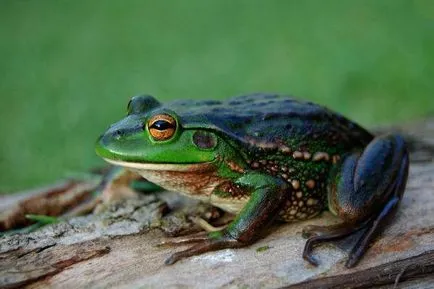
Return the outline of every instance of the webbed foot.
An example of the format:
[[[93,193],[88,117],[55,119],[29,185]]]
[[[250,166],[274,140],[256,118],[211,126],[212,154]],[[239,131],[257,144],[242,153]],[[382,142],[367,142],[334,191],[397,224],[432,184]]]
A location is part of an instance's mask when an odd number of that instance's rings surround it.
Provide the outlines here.
[[[177,237],[164,240],[157,244],[157,246],[172,246],[188,244],[195,243],[203,241],[206,241],[208,238],[208,233],[206,232],[199,232],[197,233],[191,234],[187,236]]]
[[[302,236],[307,239],[303,252],[303,259],[304,259],[314,266],[318,266],[319,263],[312,255],[313,250],[315,245],[323,242],[341,239],[353,234],[366,227],[367,223],[364,223],[359,226],[354,227],[344,223],[330,226],[308,226],[303,229]]]

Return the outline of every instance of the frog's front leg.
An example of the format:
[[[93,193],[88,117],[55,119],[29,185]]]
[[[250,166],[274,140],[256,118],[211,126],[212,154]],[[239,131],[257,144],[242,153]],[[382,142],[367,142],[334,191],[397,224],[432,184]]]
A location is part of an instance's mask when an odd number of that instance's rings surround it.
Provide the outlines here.
[[[329,229],[322,227],[311,228],[310,232],[311,236],[306,243],[303,257],[313,265],[317,264],[311,255],[312,247],[319,242],[345,237],[360,230],[365,229],[350,253],[346,266],[350,268],[358,262],[365,252],[370,242],[381,229],[389,217],[393,215],[403,195],[407,179],[409,164],[407,148],[402,138],[397,135],[387,135],[374,138],[362,153],[353,153],[344,158],[341,168],[331,176],[332,180],[328,191],[329,209],[344,221],[341,225],[335,226]]]
[[[180,243],[198,242],[199,243],[186,250],[174,254],[164,262],[169,265],[174,263],[181,259],[211,251],[229,248],[236,248],[246,246],[250,244],[259,237],[261,231],[271,222],[277,214],[283,202],[288,194],[289,186],[281,180],[270,176],[256,173],[252,173],[244,176],[237,180],[236,184],[252,191],[249,201],[233,221],[224,229],[220,231],[210,233],[205,236],[196,236],[182,240]]]

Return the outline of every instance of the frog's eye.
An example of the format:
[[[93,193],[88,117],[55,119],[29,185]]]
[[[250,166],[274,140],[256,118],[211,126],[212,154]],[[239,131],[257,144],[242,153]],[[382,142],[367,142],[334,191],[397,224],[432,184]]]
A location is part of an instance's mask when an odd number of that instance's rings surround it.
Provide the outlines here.
[[[176,129],[176,121],[172,116],[165,114],[162,114],[154,116],[149,120],[148,125],[148,127],[150,135],[155,139],[153,140],[162,141],[167,140],[171,138],[174,134]]]

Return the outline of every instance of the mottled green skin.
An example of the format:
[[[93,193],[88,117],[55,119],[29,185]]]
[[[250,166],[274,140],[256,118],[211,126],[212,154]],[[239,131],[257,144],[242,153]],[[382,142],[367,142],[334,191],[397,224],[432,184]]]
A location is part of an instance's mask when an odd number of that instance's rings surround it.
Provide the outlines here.
[[[198,101],[192,100],[171,102],[158,107],[162,111],[167,110],[175,112],[179,117],[183,127],[188,128],[205,128],[221,133],[227,141],[236,142],[236,146],[242,150],[246,160],[253,160],[259,156],[266,159],[279,158],[274,149],[261,150],[261,143],[275,144],[276,148],[283,143],[293,150],[310,151],[323,151],[333,154],[340,154],[364,147],[374,138],[369,132],[342,116],[316,104],[295,99],[290,97],[270,94],[254,94],[245,96],[234,97],[225,101]]]
[[[342,156],[348,153],[362,149],[374,138],[371,134],[361,127],[346,118],[319,105],[286,96],[271,94],[254,94],[231,98],[224,101],[213,101],[181,100],[162,105],[158,109],[162,111],[168,110],[176,112],[184,128],[189,129],[207,128],[219,133],[225,140],[238,148],[243,158],[236,160],[240,166],[244,167],[243,160],[251,170],[257,170],[281,178],[283,174],[289,176],[283,179],[289,182],[293,180],[299,180],[304,202],[311,196],[321,202],[310,215],[314,215],[327,207],[327,192],[326,188],[332,166],[332,162],[298,159],[292,157],[293,151],[308,152],[312,155],[316,152],[324,152],[331,156],[336,155]],[[315,180],[315,189],[308,189],[305,184],[310,179]],[[280,148],[284,145],[289,147],[291,153],[284,153]],[[222,196],[231,197],[228,193],[215,191]],[[294,217],[294,219],[304,219],[308,216],[301,218]],[[251,166],[256,162],[260,166]]]
[[[184,100],[171,102],[157,107],[162,111],[166,110],[175,112],[179,117],[184,128],[206,128],[224,134],[230,139],[238,142],[240,148],[249,151],[252,147],[249,141],[250,137],[263,142],[289,145],[295,148],[332,148],[338,151],[348,151],[365,146],[374,138],[369,132],[342,116],[322,106],[290,97],[272,94],[251,94],[253,95],[239,96],[223,101],[208,101]]]
[[[157,175],[148,166],[140,171],[143,176],[166,188],[186,193],[194,197],[199,197],[238,215],[226,229],[211,234],[194,248],[173,255],[166,263],[171,264],[182,258],[208,251],[231,247],[239,247],[250,243],[258,237],[261,230],[276,217],[286,221],[308,219],[328,208],[343,220],[345,225],[330,234],[347,235],[362,226],[372,226],[373,230],[377,230],[377,224],[396,207],[403,193],[408,171],[408,155],[402,138],[393,135],[376,138],[364,129],[344,117],[321,106],[289,97],[270,94],[255,94],[228,99],[224,101],[198,101],[194,100],[178,101],[162,104],[150,96],[134,97],[128,107],[128,116],[113,125],[99,138],[96,148],[98,154],[108,160],[129,168],[143,164],[174,164],[162,174],[160,166]],[[169,115],[176,120],[176,129],[172,138],[158,142],[149,134],[148,121],[156,115]],[[211,137],[213,146],[202,148],[194,139],[197,133]],[[178,169],[197,163],[202,169],[187,173]],[[309,254],[312,244],[308,242],[303,256],[310,262],[316,264]],[[364,251],[359,251],[350,256],[350,267],[360,258]],[[367,233],[366,243],[373,237]]]

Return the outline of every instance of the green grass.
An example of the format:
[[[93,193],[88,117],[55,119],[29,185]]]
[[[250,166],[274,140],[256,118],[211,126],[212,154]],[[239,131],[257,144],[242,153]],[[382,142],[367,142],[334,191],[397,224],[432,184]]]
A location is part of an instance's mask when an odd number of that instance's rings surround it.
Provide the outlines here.
[[[369,1],[209,1],[199,0],[177,1],[31,1],[3,0],[0,4],[0,136],[0,191],[6,192],[47,183],[72,172],[78,172],[102,163],[94,154],[93,145],[96,138],[109,124],[122,116],[130,95],[150,93],[162,100],[181,98],[221,98],[248,92],[266,91],[288,93],[324,104],[367,126],[404,121],[424,116],[434,111],[434,1],[373,0]]]

